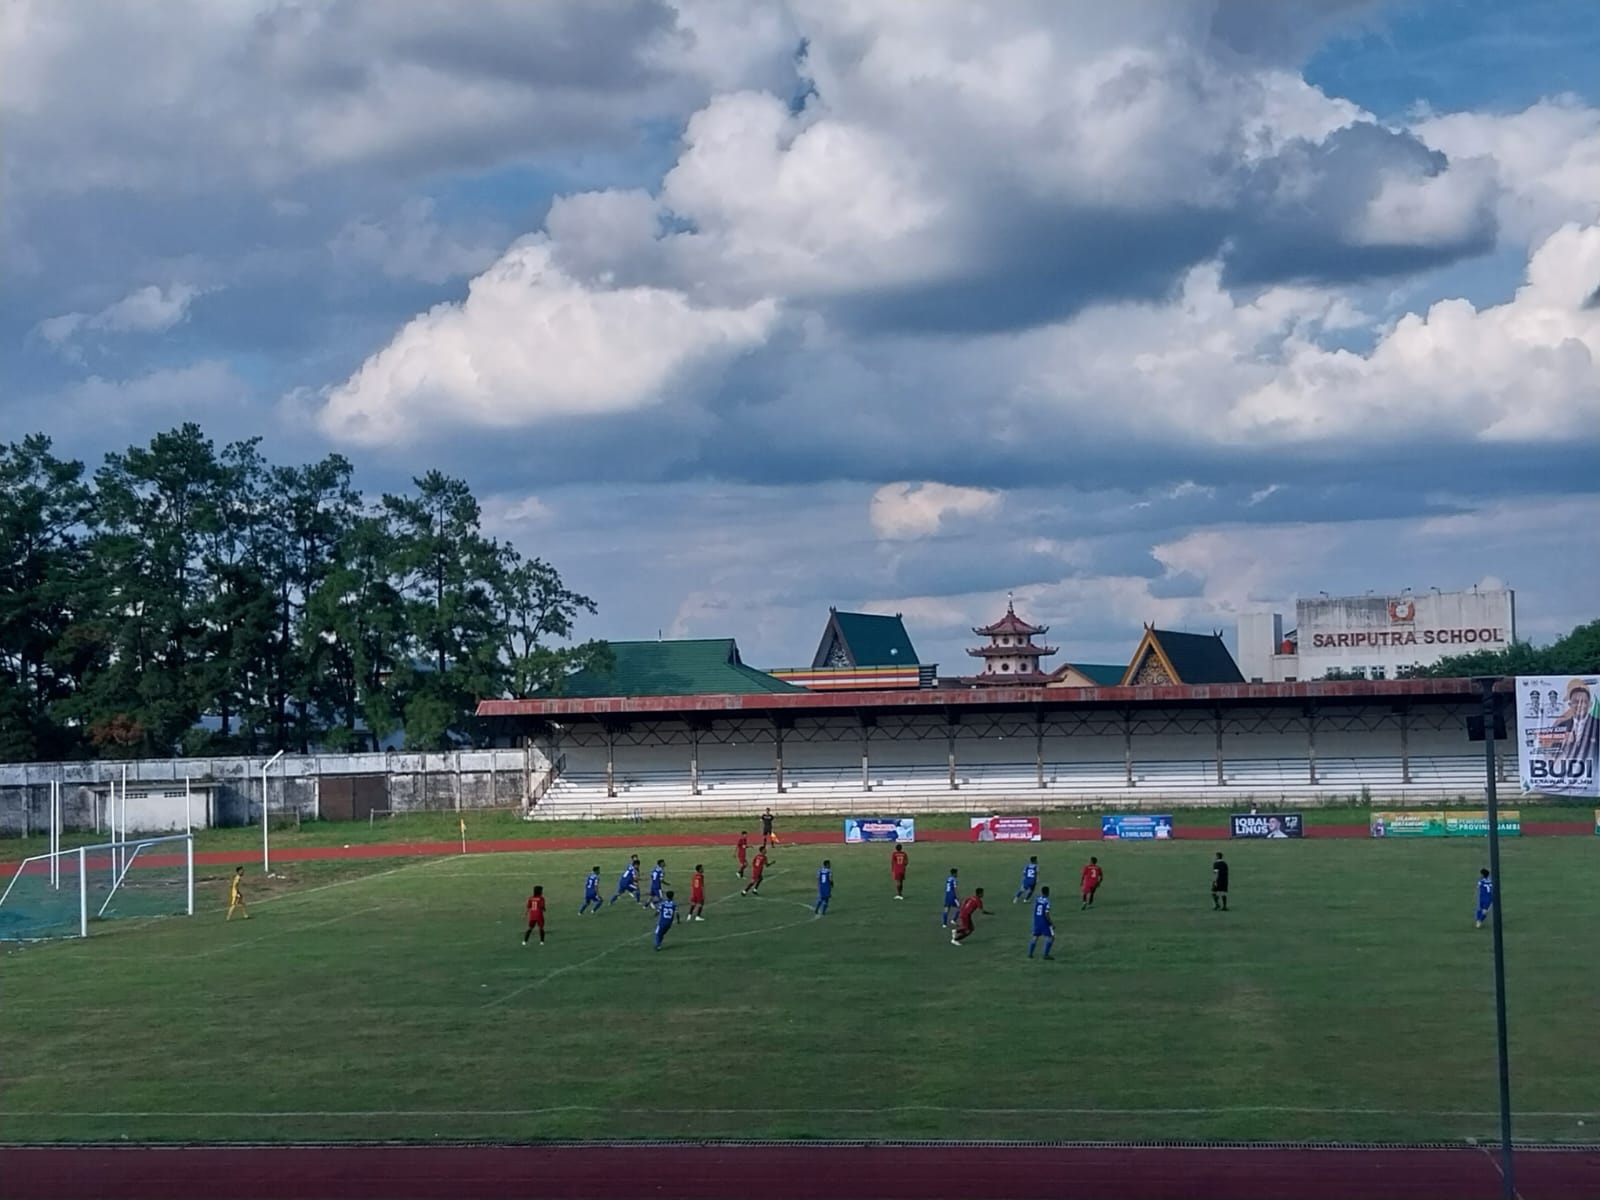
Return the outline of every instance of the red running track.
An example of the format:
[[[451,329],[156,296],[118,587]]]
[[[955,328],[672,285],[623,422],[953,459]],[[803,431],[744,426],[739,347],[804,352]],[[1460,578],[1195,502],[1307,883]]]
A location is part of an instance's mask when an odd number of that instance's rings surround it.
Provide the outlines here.
[[[1432,1149],[1017,1147],[986,1145],[873,1146],[781,1144],[680,1146],[454,1146],[13,1148],[0,1150],[0,1195],[9,1200],[197,1200],[379,1200],[577,1200],[648,1195],[664,1200],[841,1200],[907,1200],[928,1196],[948,1200],[1184,1200],[1497,1200],[1503,1188],[1495,1157],[1482,1148]],[[1517,1194],[1524,1200],[1593,1200],[1600,1195],[1600,1152],[1519,1149],[1516,1159]]]
[[[733,845],[729,834],[652,834],[643,826],[637,835],[507,839],[467,842],[468,853],[494,853],[686,846]],[[444,841],[287,848],[272,851],[272,858],[278,862],[367,859],[461,854],[461,841]],[[1529,822],[1522,825],[1522,836],[1594,836],[1594,828],[1589,822]],[[256,851],[198,852],[194,861],[201,866],[225,866],[254,863],[258,857]],[[1370,835],[1366,825],[1306,826],[1306,837],[1364,839]],[[1102,841],[1094,828],[1047,828],[1042,831],[1044,841]],[[839,844],[840,832],[806,831],[783,835],[779,846],[799,844]],[[1179,827],[1175,830],[1178,840],[1231,840],[1228,827]],[[963,830],[928,830],[918,834],[917,842],[971,842],[970,832]],[[138,859],[140,866],[161,867],[181,864],[181,855],[154,855]],[[19,868],[17,863],[0,863],[0,878],[7,878]]]

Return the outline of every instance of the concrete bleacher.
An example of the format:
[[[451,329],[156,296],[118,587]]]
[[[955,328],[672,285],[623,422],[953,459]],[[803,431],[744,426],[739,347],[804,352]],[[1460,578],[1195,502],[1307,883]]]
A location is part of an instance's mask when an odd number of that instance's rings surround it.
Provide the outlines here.
[[[733,815],[755,813],[770,805],[776,812],[832,813],[966,811],[1010,804],[1036,809],[1170,803],[1225,805],[1281,798],[1310,803],[1432,801],[1482,798],[1483,761],[1472,755],[1412,756],[1409,783],[1404,781],[1400,757],[1319,757],[1314,784],[1307,759],[1271,758],[1223,761],[1223,785],[1218,785],[1215,758],[1134,762],[1130,787],[1124,761],[1045,763],[1042,788],[1036,762],[958,765],[953,789],[948,764],[870,765],[865,788],[860,765],[787,767],[780,793],[776,767],[736,767],[700,771],[698,796],[688,768],[616,771],[610,796],[604,772],[570,771],[557,778],[530,814],[530,819],[652,818],[679,815]],[[1516,779],[1515,761],[1505,764],[1506,778]]]

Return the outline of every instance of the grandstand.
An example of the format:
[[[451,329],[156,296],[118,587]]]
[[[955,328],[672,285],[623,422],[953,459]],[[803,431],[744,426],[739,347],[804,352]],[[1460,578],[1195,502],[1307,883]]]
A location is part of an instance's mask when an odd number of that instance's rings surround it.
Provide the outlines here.
[[[1465,720],[1479,704],[1470,680],[1422,680],[1072,688],[994,688],[893,693],[640,696],[487,701],[478,710],[506,737],[531,738],[552,764],[552,784],[529,813],[534,819],[724,815],[759,811],[865,813],[1202,805],[1481,799],[1484,787],[1483,761],[1465,735]],[[1515,778],[1515,764],[1502,756],[1501,779]]]

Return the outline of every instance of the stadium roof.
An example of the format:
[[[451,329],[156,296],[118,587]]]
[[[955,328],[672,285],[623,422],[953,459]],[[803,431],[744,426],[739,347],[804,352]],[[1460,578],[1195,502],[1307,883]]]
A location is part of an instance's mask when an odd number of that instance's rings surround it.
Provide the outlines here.
[[[476,711],[480,718],[549,720],[618,719],[733,715],[810,716],[1037,709],[1190,707],[1225,708],[1322,704],[1353,705],[1460,702],[1480,695],[1472,679],[1417,679],[1062,688],[1041,687],[972,687],[897,691],[815,692],[794,688],[740,693],[652,694],[483,700]],[[1502,680],[1498,689],[1508,690],[1511,681]]]
[[[609,642],[615,662],[612,671],[583,670],[568,678],[561,694],[561,700],[588,700],[593,698],[642,697],[680,698],[705,695],[736,696],[758,694],[804,693],[800,689],[743,664],[733,638]]]

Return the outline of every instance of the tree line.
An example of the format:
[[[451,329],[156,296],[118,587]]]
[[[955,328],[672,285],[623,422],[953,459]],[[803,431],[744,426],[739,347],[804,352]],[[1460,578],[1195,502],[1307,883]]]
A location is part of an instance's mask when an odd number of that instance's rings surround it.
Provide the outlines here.
[[[0,446],[0,761],[374,748],[398,732],[415,749],[441,749],[477,740],[472,714],[478,698],[556,690],[569,672],[610,658],[603,642],[568,643],[579,616],[597,610],[593,600],[567,588],[555,568],[483,533],[479,505],[466,483],[433,470],[415,479],[410,490],[369,500],[354,487],[352,465],[338,454],[301,467],[270,464],[254,438],[217,447],[191,422],[113,454],[91,475],[83,463],[60,458],[42,434]]]

